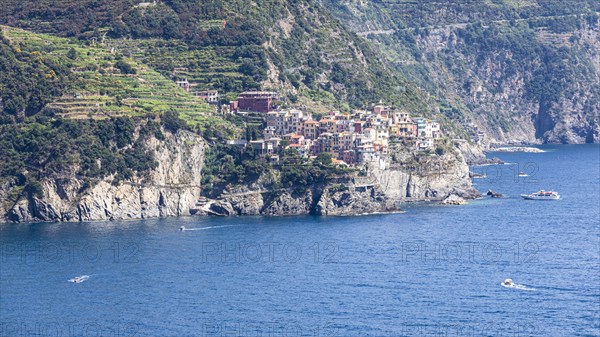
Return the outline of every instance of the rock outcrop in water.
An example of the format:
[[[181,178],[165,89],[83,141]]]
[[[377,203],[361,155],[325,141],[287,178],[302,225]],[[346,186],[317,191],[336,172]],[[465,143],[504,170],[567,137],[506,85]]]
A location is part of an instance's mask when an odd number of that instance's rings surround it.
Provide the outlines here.
[[[466,201],[461,197],[454,194],[452,194],[441,202],[440,204],[445,205],[462,205],[466,204]]]

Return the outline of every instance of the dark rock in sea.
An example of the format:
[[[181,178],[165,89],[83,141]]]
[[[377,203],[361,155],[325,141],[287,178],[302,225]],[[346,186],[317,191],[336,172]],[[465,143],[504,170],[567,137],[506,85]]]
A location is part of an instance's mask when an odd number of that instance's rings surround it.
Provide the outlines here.
[[[493,198],[502,198],[503,196],[503,195],[494,191],[490,190],[488,190],[487,195],[492,197]]]

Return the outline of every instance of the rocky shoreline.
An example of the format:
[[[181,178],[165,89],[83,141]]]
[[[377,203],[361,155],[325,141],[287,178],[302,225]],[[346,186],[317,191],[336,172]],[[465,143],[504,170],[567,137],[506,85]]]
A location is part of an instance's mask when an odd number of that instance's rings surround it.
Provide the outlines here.
[[[158,167],[147,177],[137,178],[114,185],[110,177],[96,181],[90,186],[86,186],[86,179],[75,175],[45,179],[41,181],[43,196],[26,195],[13,202],[9,202],[11,193],[17,187],[8,183],[0,185],[0,213],[4,217],[3,221],[16,223],[33,222],[75,222],[141,219],[186,216],[241,216],[248,215],[279,216],[300,215],[349,216],[400,211],[403,203],[422,201],[440,202],[453,195],[465,199],[473,199],[480,196],[470,181],[468,165],[460,150],[452,151],[442,156],[424,156],[419,164],[424,169],[415,171],[397,167],[372,168],[365,174],[355,174],[337,178],[325,184],[283,189],[275,189],[271,183],[259,181],[249,185],[231,185],[225,193],[213,200],[203,201],[199,184],[202,178],[206,145],[201,136],[188,132],[180,131],[176,134],[166,133],[166,139],[162,141],[152,138],[148,140],[146,146],[155,151]]]
[[[448,199],[466,200],[478,198],[480,194],[471,184],[468,167],[462,158],[457,158],[450,155],[436,159],[443,168],[442,171],[414,173],[392,168],[374,169],[365,176],[348,177],[325,185],[312,186],[304,189],[293,188],[270,191],[259,183],[251,186],[235,186],[223,198],[209,201],[197,211],[195,215],[238,216],[253,215],[270,216],[307,215],[330,216],[349,216],[400,212],[403,204],[415,202],[429,202],[438,204]]]
[[[543,153],[547,151],[532,147],[518,146],[515,147],[502,147],[492,148],[488,151],[493,152],[503,152],[512,153],[516,152],[533,153]]]

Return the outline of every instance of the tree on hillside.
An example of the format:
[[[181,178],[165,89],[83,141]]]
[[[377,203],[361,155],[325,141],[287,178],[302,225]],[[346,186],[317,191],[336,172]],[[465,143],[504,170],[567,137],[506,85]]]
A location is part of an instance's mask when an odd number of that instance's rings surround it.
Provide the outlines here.
[[[78,54],[76,50],[74,48],[70,48],[70,49],[67,54],[67,57],[72,60],[76,60],[78,58]]]
[[[169,110],[161,116],[161,120],[164,127],[168,130],[174,133],[178,131],[180,129],[185,127],[185,122],[179,118],[179,114],[175,111],[173,110]]]
[[[121,73],[126,74],[136,74],[137,72],[137,70],[131,65],[123,60],[120,60],[116,62],[115,66]]]
[[[315,160],[315,163],[325,166],[327,166],[331,165],[333,161],[332,156],[332,154],[330,153],[322,152],[324,153],[320,153]]]

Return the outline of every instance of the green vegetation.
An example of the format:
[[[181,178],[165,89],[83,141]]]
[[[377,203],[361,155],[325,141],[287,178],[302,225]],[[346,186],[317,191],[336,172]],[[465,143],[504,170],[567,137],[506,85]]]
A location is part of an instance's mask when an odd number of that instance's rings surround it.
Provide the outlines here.
[[[2,75],[7,88],[2,91],[5,113],[16,116],[24,111],[28,115],[36,114],[44,108],[44,112],[70,119],[103,119],[113,117],[138,117],[151,116],[156,117],[170,110],[176,110],[181,118],[187,122],[189,128],[202,132],[216,133],[223,137],[231,137],[234,131],[226,121],[219,117],[213,115],[212,107],[191,95],[147,66],[132,59],[128,59],[99,47],[83,46],[76,41],[40,34],[36,34],[13,28],[3,27],[2,59],[5,69],[11,69],[13,63],[19,66],[15,71],[5,71]],[[34,74],[33,78],[27,74]]]
[[[116,39],[105,42],[117,50],[138,60],[158,71],[164,76],[172,80],[187,79],[193,86],[192,90],[218,90],[223,93],[237,93],[247,90],[260,88],[260,82],[266,79],[266,71],[262,65],[266,63],[266,54],[261,46],[191,46],[183,41],[177,40],[147,39],[141,40]]]
[[[62,94],[66,89],[70,74],[68,67],[53,60],[45,58],[38,52],[34,53],[23,52],[19,46],[12,47],[0,29],[0,107],[3,113],[1,122],[8,122],[22,119],[27,115],[35,114],[54,98]]]
[[[600,3],[594,0],[559,1],[553,0],[483,0],[479,1],[461,0],[433,1],[397,0],[393,1],[373,1],[371,5],[360,9],[362,17],[357,17],[361,20],[379,23],[393,24],[397,29],[432,28],[459,23],[495,20],[527,20],[540,18],[557,17],[589,12],[600,11]],[[328,7],[346,21],[356,20],[357,16],[350,10],[351,6],[341,4],[340,0],[326,0]]]
[[[481,106],[482,93],[473,94],[483,82],[486,92],[500,96],[517,78],[524,83],[523,103],[539,104],[538,116],[551,114],[551,107],[565,98],[578,97],[585,111],[597,111],[599,93],[596,70],[589,56],[595,45],[576,32],[581,28],[598,29],[598,0],[558,1],[553,0],[417,1],[372,1],[358,7],[352,1],[258,0],[251,3],[243,0],[167,0],[142,4],[143,0],[3,0],[0,23],[25,29],[2,27],[0,31],[0,162],[0,177],[13,180],[18,187],[11,192],[16,199],[21,192],[39,196],[42,179],[72,171],[90,180],[114,176],[116,181],[146,174],[156,165],[152,152],[142,146],[148,137],[164,138],[160,127],[172,133],[187,128],[215,141],[242,136],[249,140],[260,138],[260,120],[216,115],[213,108],[176,85],[174,80],[189,79],[192,91],[218,89],[228,101],[242,91],[255,89],[280,90],[286,105],[313,103],[320,107],[348,110],[382,100],[415,113],[438,118],[453,137],[466,133],[460,126],[484,118],[489,126],[510,132],[514,113]],[[208,154],[203,183],[210,193],[216,193],[230,183],[248,183],[270,174],[278,187],[318,185],[348,171],[331,165],[332,159],[324,154],[312,163],[291,151],[280,152],[280,163],[270,163],[236,147],[216,145]],[[444,156],[452,147],[450,143],[439,143],[434,152]],[[364,40],[351,32],[374,29]]]
[[[46,178],[61,178],[76,175],[90,183],[98,179],[112,178],[114,183],[137,176],[142,178],[157,166],[153,150],[145,147],[148,138],[166,139],[160,127],[171,132],[186,129],[201,133],[207,137],[225,138],[232,137],[237,131],[229,122],[213,114],[211,107],[194,97],[142,63],[102,48],[83,45],[75,40],[34,33],[3,26],[0,35],[0,151],[2,158],[0,165],[0,179],[9,181],[17,188],[10,193],[15,201],[22,193],[39,196],[42,192],[40,181]]]
[[[74,167],[78,167],[77,175],[90,178],[104,178],[114,175],[114,182],[132,178],[134,174],[142,176],[157,166],[153,153],[145,148],[142,142],[150,136],[163,137],[158,124],[151,120],[143,121],[139,135],[134,135],[136,125],[131,118],[117,118],[79,121],[62,119],[53,120],[39,114],[16,126],[9,124],[0,125],[0,151],[3,155],[0,164],[0,177],[11,180],[19,186],[24,186],[24,192],[42,193],[38,181],[45,178],[61,178],[69,176]]]
[[[367,28],[371,33],[365,35],[373,48],[386,57],[404,77],[417,84],[440,109],[440,116],[436,116],[452,134],[459,136],[465,132],[459,126],[475,123],[489,130],[499,130],[493,137],[510,137],[511,130],[522,132],[513,122],[525,113],[530,114],[537,130],[536,137],[545,138],[544,134],[567,120],[587,120],[584,127],[578,126],[574,133],[583,134],[590,140],[597,131],[597,123],[591,121],[594,110],[600,109],[599,96],[598,68],[594,61],[597,47],[593,37],[598,28],[600,2],[593,0],[580,0],[563,2],[552,0],[528,0],[524,1],[504,0],[470,1],[461,0],[437,1],[373,1],[363,5],[335,0],[326,0],[325,5],[350,28],[363,33]],[[565,105],[578,106],[574,109],[565,108]]]
[[[534,102],[539,102],[541,109],[544,113],[549,110],[552,105],[559,102],[563,97],[573,97],[576,93],[575,89],[565,83],[575,84],[581,81],[589,84],[594,83],[595,71],[590,59],[585,58],[585,51],[581,50],[577,46],[565,47],[546,43],[537,38],[537,31],[533,29],[525,22],[502,26],[501,25],[485,27],[481,24],[468,25],[465,29],[458,30],[458,34],[461,53],[475,60],[475,67],[483,68],[492,58],[496,64],[507,70],[495,78],[494,87],[487,88],[493,92],[497,93],[510,86],[515,74],[527,74],[526,78],[524,98]],[[510,130],[511,121],[498,111],[489,111],[487,119],[490,123],[506,132]],[[592,106],[596,105],[600,89],[592,86],[588,103]],[[586,19],[582,17],[574,21],[573,26],[582,25]],[[456,59],[456,55],[449,54],[449,59]],[[540,128],[538,137],[546,131]],[[510,51],[510,56],[506,58],[506,51]],[[464,85],[471,86],[467,80]],[[550,18],[550,22],[557,21]],[[490,55],[502,55],[496,57]]]
[[[216,89],[224,93],[236,93],[252,89],[272,89],[280,91],[289,103],[317,100],[329,108],[347,109],[377,102],[382,99],[413,109],[425,110],[426,106],[418,96],[418,92],[405,80],[391,72],[383,59],[364,42],[346,29],[321,6],[311,0],[291,1],[258,0],[251,4],[243,0],[212,0],[208,1],[170,0],[140,5],[141,0],[109,0],[99,4],[91,0],[66,0],[58,2],[51,0],[6,0],[0,18],[0,23],[21,27],[39,32],[75,37],[90,44],[98,44],[111,48],[151,67],[170,79],[187,78],[196,90]],[[272,73],[271,79],[267,76],[269,69]],[[92,16],[83,15],[87,10]],[[290,86],[297,92],[290,92]]]
[[[129,75],[133,75],[137,73],[137,71],[132,65],[121,59],[122,60],[118,60],[115,64],[115,66],[122,74]]]
[[[447,63],[448,71],[458,74],[469,69],[468,64],[459,64],[451,51],[436,55],[426,55],[417,42],[428,36],[433,30],[449,25],[458,28],[465,24],[510,25],[518,27],[517,35],[532,29],[544,29],[556,33],[571,32],[581,26],[581,20],[594,21],[592,17],[600,8],[600,2],[593,0],[559,2],[552,0],[498,0],[476,1],[455,0],[439,2],[405,0],[393,1],[373,1],[363,7],[337,0],[326,0],[323,7],[311,0],[291,1],[258,0],[250,4],[242,0],[212,0],[208,1],[170,0],[140,4],[143,0],[108,0],[101,3],[91,0],[5,0],[0,15],[0,22],[41,32],[75,37],[89,44],[101,44],[149,66],[171,80],[187,78],[196,90],[216,89],[230,96],[241,91],[265,87],[281,91],[288,103],[319,101],[325,107],[345,110],[382,100],[422,114],[439,104],[449,105],[463,116],[467,109],[455,95],[460,85],[447,84],[429,65],[440,61]],[[348,31],[350,27],[363,32],[365,26],[393,30],[394,34],[369,34],[368,38],[377,43],[369,44]],[[491,34],[483,36],[497,41],[491,43],[495,49],[515,46],[528,48],[528,44],[521,44],[521,38],[511,41],[513,33],[502,33],[501,39],[508,39],[508,46]],[[145,109],[161,108],[155,104],[142,105]],[[418,82],[419,89],[410,82]]]
[[[247,185],[265,177],[278,177],[264,182],[274,188],[288,188],[295,187],[304,188],[317,184],[327,184],[333,177],[355,173],[354,169],[339,167],[331,164],[332,159],[331,154],[322,154],[314,161],[301,157],[296,150],[289,149],[279,151],[280,162],[268,162],[265,157],[255,155],[250,147],[243,150],[236,146],[217,144],[209,149],[206,155],[206,160],[202,175],[203,193],[210,197],[218,197],[228,185],[242,184]]]

